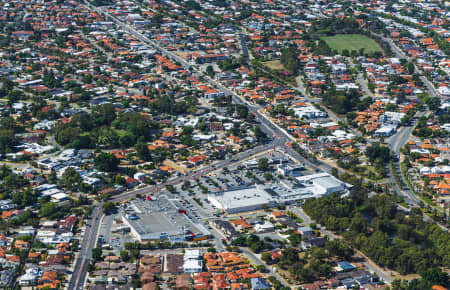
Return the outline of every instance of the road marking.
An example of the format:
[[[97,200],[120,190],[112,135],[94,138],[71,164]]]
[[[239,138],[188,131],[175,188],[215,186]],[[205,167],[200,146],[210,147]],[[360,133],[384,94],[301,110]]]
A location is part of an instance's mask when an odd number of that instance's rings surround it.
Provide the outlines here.
[[[86,255],[89,253],[85,253],[87,254],[83,256],[83,259],[81,263],[80,270],[77,275],[77,278],[75,282],[75,286],[74,289],[77,289],[79,282],[81,273],[85,271],[81,271],[84,267],[85,262],[86,264]],[[88,247],[85,249],[89,249],[92,233],[94,227],[92,224],[89,233],[86,247]],[[100,211],[99,209],[98,209],[93,217],[93,220],[97,220],[96,219]],[[84,281],[83,282],[84,284]]]

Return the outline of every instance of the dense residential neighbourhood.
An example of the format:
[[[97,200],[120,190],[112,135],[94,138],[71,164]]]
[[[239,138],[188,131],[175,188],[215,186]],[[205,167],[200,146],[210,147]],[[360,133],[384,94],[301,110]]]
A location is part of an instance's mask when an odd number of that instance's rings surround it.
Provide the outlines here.
[[[0,7],[0,289],[296,289],[390,289],[395,290],[450,289],[450,21],[450,2],[434,0],[338,1],[294,0],[126,0],[7,0]]]

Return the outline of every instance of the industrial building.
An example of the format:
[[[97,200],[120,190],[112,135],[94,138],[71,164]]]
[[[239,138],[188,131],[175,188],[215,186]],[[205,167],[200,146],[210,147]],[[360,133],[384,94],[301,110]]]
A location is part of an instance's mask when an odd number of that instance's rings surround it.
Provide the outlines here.
[[[297,177],[297,182],[289,184],[285,182],[279,184],[265,185],[258,185],[246,187],[240,187],[225,191],[221,191],[209,194],[207,197],[211,204],[229,214],[259,210],[266,207],[269,208],[276,206],[278,204],[290,204],[305,199],[324,196],[334,192],[338,192],[347,193],[349,186],[328,173],[319,173],[311,175]]]
[[[310,175],[302,176],[296,178],[300,186],[307,188],[312,192],[314,196],[320,196],[327,195],[334,192],[345,192],[350,185],[346,184],[328,173],[324,172]]]
[[[236,189],[209,194],[207,198],[213,206],[225,211],[230,214],[235,213],[258,210],[266,206],[268,207],[272,207],[276,205],[276,201],[273,199],[269,193],[265,191],[263,187],[259,186],[253,186],[249,187],[237,188]]]
[[[205,239],[210,236],[210,232],[201,224],[194,224],[188,217],[183,210],[178,208],[165,196],[161,196],[157,199],[145,200],[138,199],[130,202],[122,215],[122,220],[130,229],[130,233],[139,241],[145,241],[166,239],[172,242],[177,242],[193,240],[195,241]]]

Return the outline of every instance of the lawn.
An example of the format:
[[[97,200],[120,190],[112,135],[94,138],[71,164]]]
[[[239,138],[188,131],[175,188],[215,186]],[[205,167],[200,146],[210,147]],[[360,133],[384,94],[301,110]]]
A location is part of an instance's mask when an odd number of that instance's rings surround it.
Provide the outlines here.
[[[382,50],[378,44],[372,39],[364,35],[356,34],[339,34],[334,36],[322,37],[321,39],[325,41],[329,47],[333,50],[338,50],[339,53],[342,53],[343,50],[346,49],[350,52],[353,50],[359,51],[361,48],[365,48],[365,52],[378,52],[376,51],[382,52]]]
[[[284,68],[283,64],[281,64],[280,60],[273,60],[271,61],[263,62],[263,64],[272,70],[283,70]]]

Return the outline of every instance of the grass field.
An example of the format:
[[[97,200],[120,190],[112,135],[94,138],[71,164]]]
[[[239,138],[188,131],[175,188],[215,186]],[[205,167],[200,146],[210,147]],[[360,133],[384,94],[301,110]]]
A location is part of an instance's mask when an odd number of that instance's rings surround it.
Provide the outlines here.
[[[378,44],[372,39],[364,35],[356,34],[341,34],[333,36],[325,37],[320,38],[325,41],[329,47],[333,50],[338,50],[339,53],[342,53],[343,50],[346,49],[350,52],[353,50],[359,51],[361,48],[365,48],[365,52],[378,52],[376,51],[382,52],[382,50]]]
[[[283,70],[284,68],[285,67],[281,64],[280,60],[273,60],[271,61],[263,62],[264,65],[273,70]]]

